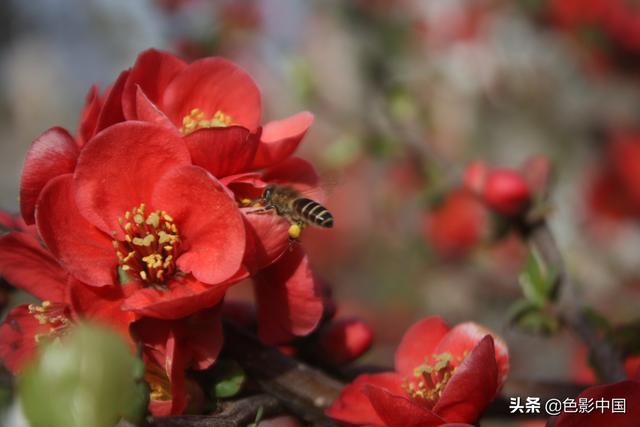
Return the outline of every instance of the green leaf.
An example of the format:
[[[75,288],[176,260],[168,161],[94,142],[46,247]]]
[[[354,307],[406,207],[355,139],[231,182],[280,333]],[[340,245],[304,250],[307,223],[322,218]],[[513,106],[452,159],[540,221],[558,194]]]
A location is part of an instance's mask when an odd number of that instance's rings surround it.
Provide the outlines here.
[[[534,304],[540,307],[544,306],[553,296],[554,291],[557,278],[557,273],[546,265],[535,249],[531,249],[525,263],[524,269],[519,278],[519,282],[525,298]]]
[[[245,373],[241,366],[236,362],[231,360],[219,360],[212,369],[213,378],[214,384],[211,393],[213,398],[227,398],[235,396],[241,391],[246,379]]]
[[[18,392],[25,415],[33,427],[112,427],[123,417],[134,422],[141,419],[145,415],[147,395],[135,376],[137,363],[123,339],[113,331],[97,325],[79,325],[63,337],[54,339],[40,348],[38,358],[25,369],[18,379]]]

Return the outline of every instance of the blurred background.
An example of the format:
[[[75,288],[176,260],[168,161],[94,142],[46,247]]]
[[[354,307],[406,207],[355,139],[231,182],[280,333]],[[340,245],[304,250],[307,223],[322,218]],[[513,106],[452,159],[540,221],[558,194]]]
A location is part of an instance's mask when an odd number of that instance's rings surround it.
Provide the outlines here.
[[[308,109],[317,117],[298,154],[316,164],[328,193],[327,205],[336,219],[336,227],[329,231],[308,230],[302,240],[317,271],[333,289],[341,315],[358,315],[373,323],[377,343],[364,362],[390,366],[394,347],[407,326],[424,315],[440,314],[451,323],[471,320],[489,325],[506,339],[512,353],[512,378],[587,380],[583,352],[569,335],[562,333],[549,337],[530,336],[511,327],[509,310],[522,293],[516,281],[528,251],[516,237],[499,233],[490,214],[475,199],[459,189],[465,164],[478,158],[495,165],[517,169],[530,155],[545,154],[556,166],[549,219],[569,266],[587,301],[614,323],[634,320],[640,294],[640,127],[640,7],[631,0],[369,0],[304,2],[281,0],[46,0],[36,1],[4,0],[0,6],[0,208],[16,213],[22,160],[32,140],[49,127],[62,126],[74,132],[85,95],[95,81],[103,90],[121,70],[131,66],[139,52],[150,47],[168,50],[188,60],[219,54],[239,63],[254,77],[263,93],[264,122]]]

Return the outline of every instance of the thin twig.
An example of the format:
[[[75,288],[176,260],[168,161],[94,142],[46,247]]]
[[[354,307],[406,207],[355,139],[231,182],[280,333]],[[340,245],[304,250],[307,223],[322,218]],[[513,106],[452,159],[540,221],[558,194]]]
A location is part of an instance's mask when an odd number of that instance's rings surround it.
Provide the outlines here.
[[[543,259],[546,264],[558,274],[557,291],[558,298],[556,306],[557,315],[587,346],[596,369],[599,374],[605,382],[614,382],[622,380],[626,377],[621,355],[617,348],[601,334],[589,319],[585,311],[585,306],[577,292],[576,287],[567,272],[560,252],[546,221],[540,221],[533,225],[523,228],[522,233]]]

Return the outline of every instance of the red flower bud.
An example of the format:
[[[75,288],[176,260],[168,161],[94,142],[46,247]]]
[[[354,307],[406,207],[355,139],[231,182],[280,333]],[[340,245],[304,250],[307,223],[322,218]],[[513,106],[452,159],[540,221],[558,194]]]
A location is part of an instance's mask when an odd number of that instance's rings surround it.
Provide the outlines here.
[[[358,358],[370,348],[373,338],[373,332],[370,326],[362,320],[355,318],[344,318],[331,323],[321,332],[318,342],[320,350],[328,361],[335,364],[346,364]]]
[[[488,206],[504,216],[514,216],[522,213],[528,207],[531,200],[531,193],[528,185],[523,176],[514,171],[503,169],[495,169],[488,176],[484,188],[484,199]]]

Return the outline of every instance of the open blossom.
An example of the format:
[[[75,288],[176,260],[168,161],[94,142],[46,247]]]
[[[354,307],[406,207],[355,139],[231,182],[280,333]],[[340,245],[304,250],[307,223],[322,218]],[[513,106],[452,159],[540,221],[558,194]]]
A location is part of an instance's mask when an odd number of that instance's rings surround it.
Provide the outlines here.
[[[243,221],[234,201],[216,179],[202,169],[191,165],[188,152],[178,136],[157,125],[132,121],[112,126],[93,138],[81,151],[73,174],[60,175],[47,184],[38,199],[36,221],[38,231],[52,253],[65,269],[77,279],[94,286],[107,286],[118,284],[117,270],[126,274],[127,279],[140,285],[141,289],[135,292],[125,301],[123,308],[147,315],[164,318],[179,318],[190,314],[201,308],[213,306],[221,299],[227,286],[237,280],[244,254],[245,238]]]
[[[344,388],[340,396],[327,411],[328,415],[346,425],[380,425],[392,427],[419,426],[438,426],[448,423],[472,423],[476,421],[496,395],[505,379],[508,371],[508,354],[505,344],[487,330],[473,323],[463,323],[450,329],[440,317],[428,317],[415,324],[405,333],[395,355],[395,371],[386,373],[361,375]]]
[[[33,295],[42,301],[40,304],[24,304],[14,308],[0,326],[0,357],[7,368],[13,372],[19,371],[35,354],[38,341],[62,337],[77,321],[88,319],[100,321],[116,330],[133,346],[133,342],[129,335],[129,324],[137,318],[135,313],[123,311],[120,304],[136,289],[136,285],[95,288],[80,282],[68,274],[42,246],[33,235],[21,232],[14,232],[0,238],[0,273],[15,286]]]
[[[260,92],[248,73],[223,58],[205,58],[189,64],[172,55],[152,49],[141,53],[132,69],[124,71],[103,94],[92,87],[75,137],[62,128],[51,128],[34,141],[28,153],[21,180],[21,212],[28,225],[36,222],[35,213],[38,206],[40,234],[62,265],[78,279],[92,285],[107,285],[117,282],[117,269],[125,271],[131,280],[142,283],[142,288],[128,299],[123,307],[149,316],[178,318],[218,303],[226,286],[245,277],[254,276],[261,321],[261,337],[271,344],[311,332],[320,320],[321,292],[303,251],[289,255],[288,220],[277,215],[252,215],[250,205],[269,184],[287,185],[307,193],[316,189],[319,180],[311,164],[292,155],[313,121],[312,114],[305,112],[262,126]],[[307,313],[279,321],[281,306]],[[298,308],[292,294],[304,297],[315,309]],[[300,271],[296,276],[279,272]],[[167,238],[178,242],[165,245]],[[145,224],[134,223],[139,216]],[[261,277],[270,278],[265,286]]]

